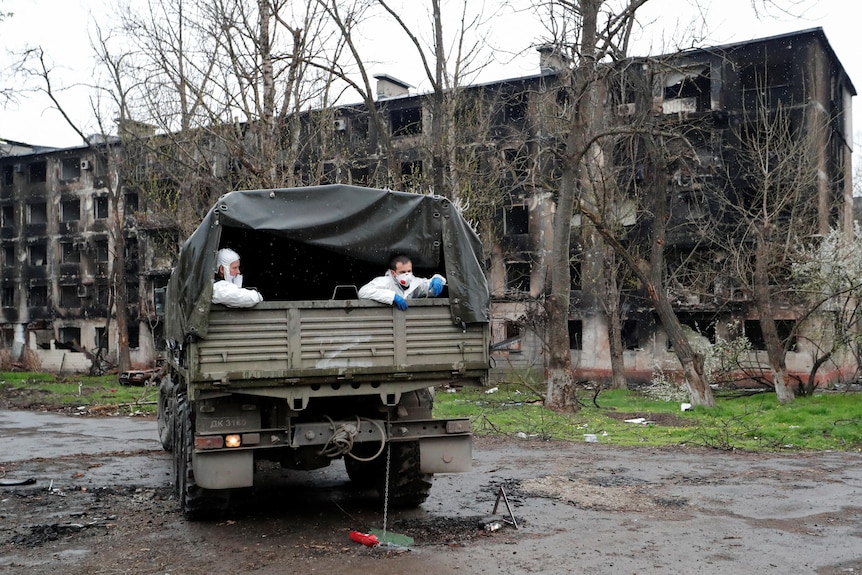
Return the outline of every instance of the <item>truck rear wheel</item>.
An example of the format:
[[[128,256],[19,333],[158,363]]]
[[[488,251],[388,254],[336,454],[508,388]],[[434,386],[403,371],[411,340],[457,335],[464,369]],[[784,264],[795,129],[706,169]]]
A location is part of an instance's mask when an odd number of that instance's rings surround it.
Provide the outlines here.
[[[175,443],[174,456],[175,488],[183,516],[188,520],[202,520],[217,517],[227,509],[229,504],[230,491],[226,489],[222,490],[215,490],[203,489],[196,484],[192,461],[194,445],[194,429],[191,417],[191,410],[185,394],[178,394],[176,401],[176,406],[174,434]]]
[[[175,412],[176,396],[175,387],[172,381],[170,374],[166,374],[161,381],[159,389],[157,419],[157,423],[159,438],[163,449],[170,452],[173,448],[173,439],[175,423]]]
[[[381,480],[380,479],[385,472],[385,449],[383,453],[374,459],[367,461],[358,460],[348,455],[344,455],[344,463],[347,474],[354,486],[361,489],[372,488],[376,487]],[[379,443],[367,444],[358,444],[354,446],[353,451],[358,457],[367,458],[373,456],[380,448]]]
[[[420,448],[418,442],[390,443],[391,453],[388,496],[389,504],[394,507],[407,508],[417,507],[427,500],[432,486],[433,475],[420,472]],[[385,498],[386,494],[385,467],[385,453],[377,460],[383,460],[383,473],[379,475],[378,491],[381,498]]]

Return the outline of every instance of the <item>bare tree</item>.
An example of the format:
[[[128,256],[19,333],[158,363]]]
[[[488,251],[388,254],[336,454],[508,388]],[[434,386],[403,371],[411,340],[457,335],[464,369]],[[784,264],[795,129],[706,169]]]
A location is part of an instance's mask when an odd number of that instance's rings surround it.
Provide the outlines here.
[[[38,76],[42,83],[42,89],[66,122],[82,139],[105,171],[104,186],[107,191],[110,214],[107,229],[112,248],[109,286],[110,292],[106,330],[106,334],[113,314],[117,328],[118,348],[117,367],[120,372],[131,368],[127,311],[128,299],[125,270],[126,237],[124,226],[122,148],[108,136],[108,127],[98,104],[101,93],[96,93],[92,102],[94,115],[101,131],[100,137],[93,138],[84,134],[82,127],[71,118],[66,105],[55,87],[52,69],[43,51],[37,48],[27,51],[23,61],[25,67],[32,61],[32,72]],[[106,67],[109,77],[109,86],[95,86],[100,91],[111,96],[119,111],[120,119],[125,113],[124,99],[127,89],[123,82],[122,61],[103,61],[114,65]],[[104,38],[97,37],[96,49],[103,50],[106,46]],[[106,342],[102,341],[99,346],[104,346]]]
[[[763,336],[772,382],[779,401],[785,403],[794,400],[793,384],[785,360],[790,339],[780,337],[777,326],[777,306],[779,302],[798,306],[802,299],[791,288],[790,264],[797,246],[811,242],[816,235],[827,233],[832,206],[825,203],[830,184],[822,181],[826,172],[821,165],[826,122],[812,104],[788,108],[781,102],[768,101],[767,78],[763,75],[757,79],[761,95],[750,109],[745,110],[743,120],[734,132],[738,143],[735,157],[728,159],[727,185],[720,188],[717,193],[727,214],[713,239],[729,257],[727,274],[752,296]]]
[[[151,201],[150,207],[176,214],[182,230],[188,232],[215,198],[231,189],[283,187],[306,183],[294,167],[301,162],[312,165],[311,177],[321,179],[321,164],[331,146],[332,117],[325,112],[340,95],[329,73],[320,73],[308,63],[327,49],[339,51],[339,37],[327,31],[317,3],[300,5],[279,0],[258,0],[253,6],[237,0],[167,2],[154,0],[142,14],[131,9],[121,12],[122,31],[134,41],[136,91],[132,99],[134,117],[152,125],[154,130],[137,141],[136,150],[141,152],[144,177],[137,184]],[[312,107],[318,110],[314,115],[306,111]]]

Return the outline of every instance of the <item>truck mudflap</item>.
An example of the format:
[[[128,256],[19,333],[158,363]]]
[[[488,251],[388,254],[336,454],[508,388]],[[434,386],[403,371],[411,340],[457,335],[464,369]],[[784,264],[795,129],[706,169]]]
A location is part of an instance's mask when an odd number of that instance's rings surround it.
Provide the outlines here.
[[[472,438],[468,435],[459,436],[428,438],[419,441],[420,449],[420,472],[429,474],[444,473],[456,473],[469,472],[472,467]]]
[[[222,489],[248,487],[253,485],[254,460],[252,451],[228,451],[230,452],[200,453],[195,453],[193,457],[193,469],[198,487],[205,489]]]
[[[237,434],[242,442],[236,447],[201,447],[205,445],[224,445],[220,442],[205,441],[219,434],[206,433],[198,435],[199,444],[193,455],[193,468],[198,485],[205,489],[224,489],[253,486],[254,451],[260,449],[285,449],[318,448],[333,459],[348,455],[350,445],[357,443],[380,443],[378,457],[385,457],[385,443],[417,442],[419,446],[421,473],[458,473],[470,471],[472,466],[472,438],[470,434],[470,421],[466,419],[441,420],[437,419],[386,422],[382,420],[363,419],[359,426],[357,420],[301,423],[284,430],[267,430]],[[345,446],[341,450],[333,449],[334,444]],[[352,433],[351,441],[345,441],[345,437]]]

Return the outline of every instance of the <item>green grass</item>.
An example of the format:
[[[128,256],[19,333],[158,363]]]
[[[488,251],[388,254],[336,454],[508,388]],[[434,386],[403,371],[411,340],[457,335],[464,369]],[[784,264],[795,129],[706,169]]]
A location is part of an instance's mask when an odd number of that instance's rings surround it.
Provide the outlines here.
[[[599,443],[628,446],[696,445],[728,450],[827,450],[862,451],[862,393],[824,393],[798,398],[789,405],[779,405],[773,393],[762,393],[746,396],[716,396],[717,407],[713,409],[699,407],[683,412],[679,403],[651,400],[634,391],[620,390],[601,391],[593,405],[593,391],[583,390],[579,397],[581,409],[575,414],[559,414],[544,408],[533,393],[513,384],[502,384],[496,393],[488,394],[482,389],[464,387],[453,393],[438,392],[435,401],[435,417],[470,417],[475,434],[500,434],[584,442],[586,434],[595,434]],[[636,417],[652,423],[642,424],[625,422]]]
[[[534,393],[517,384],[497,384],[498,392],[487,394],[485,389],[470,387],[459,388],[455,394],[437,390],[434,412],[436,418],[466,417],[471,420],[474,433],[584,442],[586,434],[595,434],[599,443],[627,446],[654,446],[695,445],[727,450],[825,450],[862,451],[862,393],[824,393],[798,398],[789,405],[779,405],[773,393],[763,393],[739,397],[716,395],[717,407],[713,409],[699,407],[683,412],[679,403],[652,400],[635,391],[603,390],[593,404],[593,391],[583,389],[578,397],[582,408],[575,414],[562,414],[546,409]],[[0,372],[0,398],[17,408],[64,407],[74,412],[82,405],[92,412],[129,414],[134,413],[155,413],[158,391],[157,386],[120,386],[115,376],[90,377],[80,376],[62,378],[42,373]],[[623,421],[642,417],[652,423],[642,424]]]
[[[0,372],[0,395],[8,404],[18,408],[36,408],[43,406],[50,408],[66,408],[73,411],[81,407],[94,411],[125,414],[140,413],[155,413],[158,391],[157,386],[120,386],[116,375],[95,377],[87,376],[77,376],[61,377],[44,373],[18,372]]]

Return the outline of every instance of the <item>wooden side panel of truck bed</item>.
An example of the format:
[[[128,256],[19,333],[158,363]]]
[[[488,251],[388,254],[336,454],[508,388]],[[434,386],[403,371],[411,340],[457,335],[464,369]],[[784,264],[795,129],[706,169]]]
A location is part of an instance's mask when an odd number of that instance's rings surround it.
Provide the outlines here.
[[[343,380],[370,381],[382,378],[395,381],[399,378],[482,378],[487,373],[489,358],[489,330],[487,324],[469,326],[464,330],[452,323],[447,299],[412,300],[406,312],[368,301],[352,300],[287,302],[265,302],[251,309],[231,309],[216,305],[211,308],[207,336],[189,347],[189,379],[198,382],[254,382],[258,385],[272,379],[272,384]]]

